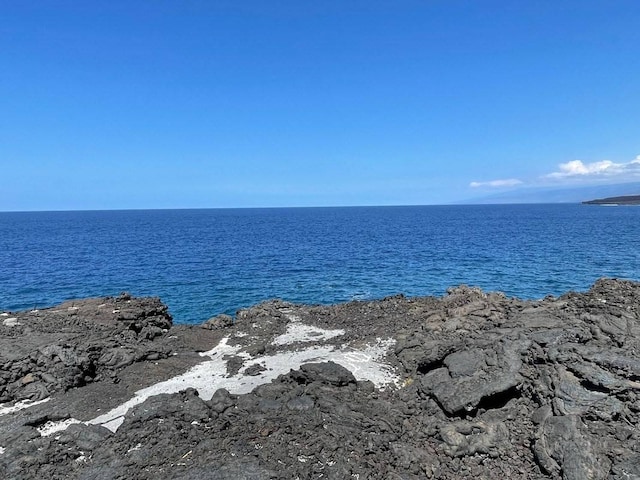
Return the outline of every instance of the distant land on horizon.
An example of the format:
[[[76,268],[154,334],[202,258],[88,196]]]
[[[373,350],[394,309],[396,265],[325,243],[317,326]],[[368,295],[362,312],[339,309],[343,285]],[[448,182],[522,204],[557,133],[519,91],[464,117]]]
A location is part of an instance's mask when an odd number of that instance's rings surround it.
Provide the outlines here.
[[[583,204],[594,205],[640,205],[640,195],[629,195],[625,196],[620,196],[597,199],[582,202]]]
[[[514,189],[461,201],[456,204],[502,204],[525,203],[583,203],[592,199],[603,199],[615,197],[632,196],[640,196],[640,182],[616,184],[568,187],[533,187]]]

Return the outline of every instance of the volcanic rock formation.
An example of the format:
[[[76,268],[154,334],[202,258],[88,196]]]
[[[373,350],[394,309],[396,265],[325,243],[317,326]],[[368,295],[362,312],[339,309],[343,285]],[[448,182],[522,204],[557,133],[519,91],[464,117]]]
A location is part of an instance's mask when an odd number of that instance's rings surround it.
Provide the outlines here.
[[[450,289],[444,298],[395,296],[375,301],[326,306],[304,306],[273,300],[238,312],[234,319],[217,316],[200,326],[172,325],[167,309],[158,299],[121,297],[75,301],[37,312],[4,313],[0,320],[0,477],[16,479],[232,479],[323,478],[420,479],[501,478],[640,479],[640,283],[602,278],[587,293],[573,293],[530,302],[463,286]]]

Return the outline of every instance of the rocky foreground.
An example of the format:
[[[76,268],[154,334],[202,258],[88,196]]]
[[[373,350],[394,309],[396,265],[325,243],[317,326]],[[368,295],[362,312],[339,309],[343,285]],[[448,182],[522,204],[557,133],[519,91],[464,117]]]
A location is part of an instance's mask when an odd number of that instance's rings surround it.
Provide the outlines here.
[[[173,325],[166,308],[158,299],[121,297],[74,301],[46,310],[1,314],[0,327],[0,478],[15,479],[297,479],[419,479],[501,478],[640,479],[640,283],[601,279],[588,291],[527,302],[467,287],[452,288],[444,298],[391,298],[331,306],[301,306],[273,300],[239,312],[235,319],[222,315],[199,326]]]

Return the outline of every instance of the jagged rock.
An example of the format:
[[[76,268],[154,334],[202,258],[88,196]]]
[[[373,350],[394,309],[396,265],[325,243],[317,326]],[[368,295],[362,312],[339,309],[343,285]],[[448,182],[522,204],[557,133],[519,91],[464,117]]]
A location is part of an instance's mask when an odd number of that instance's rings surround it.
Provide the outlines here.
[[[496,350],[489,350],[486,354],[478,349],[455,352],[447,356],[443,361],[446,366],[432,371],[425,375],[421,382],[424,392],[433,396],[448,414],[453,415],[476,410],[483,400],[491,400],[503,394],[514,391],[521,385],[523,379],[519,372],[521,365],[519,352],[525,348],[526,344],[515,342],[505,347],[500,347]],[[489,366],[485,360],[489,357],[495,357]]]
[[[68,302],[57,307],[33,312],[15,313],[21,327],[11,327],[15,332],[5,337],[6,328],[0,330],[0,359],[5,375],[0,376],[0,402],[9,402],[17,400],[41,400],[57,391],[64,391],[91,383],[99,376],[113,377],[121,369],[145,358],[152,353],[158,358],[167,357],[172,351],[168,348],[155,346],[153,340],[166,334],[173,322],[166,308],[157,298],[134,299],[127,293],[115,298],[93,299]]]
[[[233,318],[230,316],[225,314],[221,314],[216,316],[209,319],[202,324],[202,328],[213,330],[217,329],[221,329],[231,327],[233,324]]]
[[[465,421],[458,421],[460,422],[446,423],[440,427],[440,435],[445,444],[444,451],[451,456],[458,456],[473,455],[477,453],[486,454],[495,457],[509,445],[509,434],[506,425],[502,422],[497,422],[491,423],[480,421],[473,422]]]
[[[602,278],[587,293],[573,293],[527,302],[469,287],[452,287],[444,298],[394,296],[377,301],[328,306],[305,306],[274,300],[239,311],[236,317],[216,316],[201,326],[172,326],[167,310],[157,299],[137,299],[131,296],[70,302],[41,312],[14,312],[0,328],[0,400],[8,410],[19,400],[50,400],[19,412],[0,415],[0,477],[23,479],[281,478],[458,479],[631,479],[640,477],[640,283]],[[204,361],[219,362],[223,389],[197,391],[186,385],[182,392],[153,395],[126,411],[116,432],[97,425],[76,424],[51,436],[39,434],[51,421],[88,420],[135,397],[138,391],[179,374],[210,378],[193,367]],[[383,390],[361,379],[363,358],[382,363],[398,378]],[[308,360],[282,375],[273,374],[275,355],[284,362],[309,348]],[[275,340],[308,326],[316,332],[326,329],[333,335],[309,337],[290,345]],[[224,338],[225,349],[211,357],[200,357]],[[341,352],[340,361],[319,361],[324,352]],[[384,338],[387,354],[373,354]],[[233,389],[234,378],[246,383],[241,392]]]
[[[102,426],[94,425],[74,424],[69,426],[67,430],[60,434],[59,439],[58,439],[61,445],[68,444],[76,446],[80,451],[90,451],[99,448],[102,443],[108,439],[108,437],[112,435],[112,432]]]
[[[335,386],[343,386],[356,383],[356,379],[351,372],[342,366],[333,362],[325,362],[323,363],[309,363],[301,366],[300,371],[292,372],[292,377],[299,383],[307,384],[318,381],[328,383]]]
[[[607,478],[611,465],[608,459],[594,444],[597,440],[586,433],[579,416],[574,415],[556,416],[547,418],[542,424],[540,437],[535,446],[535,452],[542,467],[549,473],[554,474],[561,473],[563,478],[567,480],[591,480]]]

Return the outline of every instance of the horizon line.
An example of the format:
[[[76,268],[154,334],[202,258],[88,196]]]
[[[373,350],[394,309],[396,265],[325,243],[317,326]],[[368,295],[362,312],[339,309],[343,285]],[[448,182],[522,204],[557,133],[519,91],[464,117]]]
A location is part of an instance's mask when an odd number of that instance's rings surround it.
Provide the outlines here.
[[[124,208],[68,209],[64,209],[42,210],[38,209],[30,210],[0,210],[0,213],[53,213],[108,212],[131,212],[154,211],[177,211],[200,210],[265,210],[288,209],[326,209],[365,208],[394,208],[417,207],[476,206],[505,206],[528,205],[552,205],[581,204],[581,201],[558,201],[556,202],[504,202],[486,203],[482,202],[468,203],[454,203],[412,204],[372,204],[350,205],[311,205],[273,206],[203,207],[160,207],[142,208],[138,207]]]

